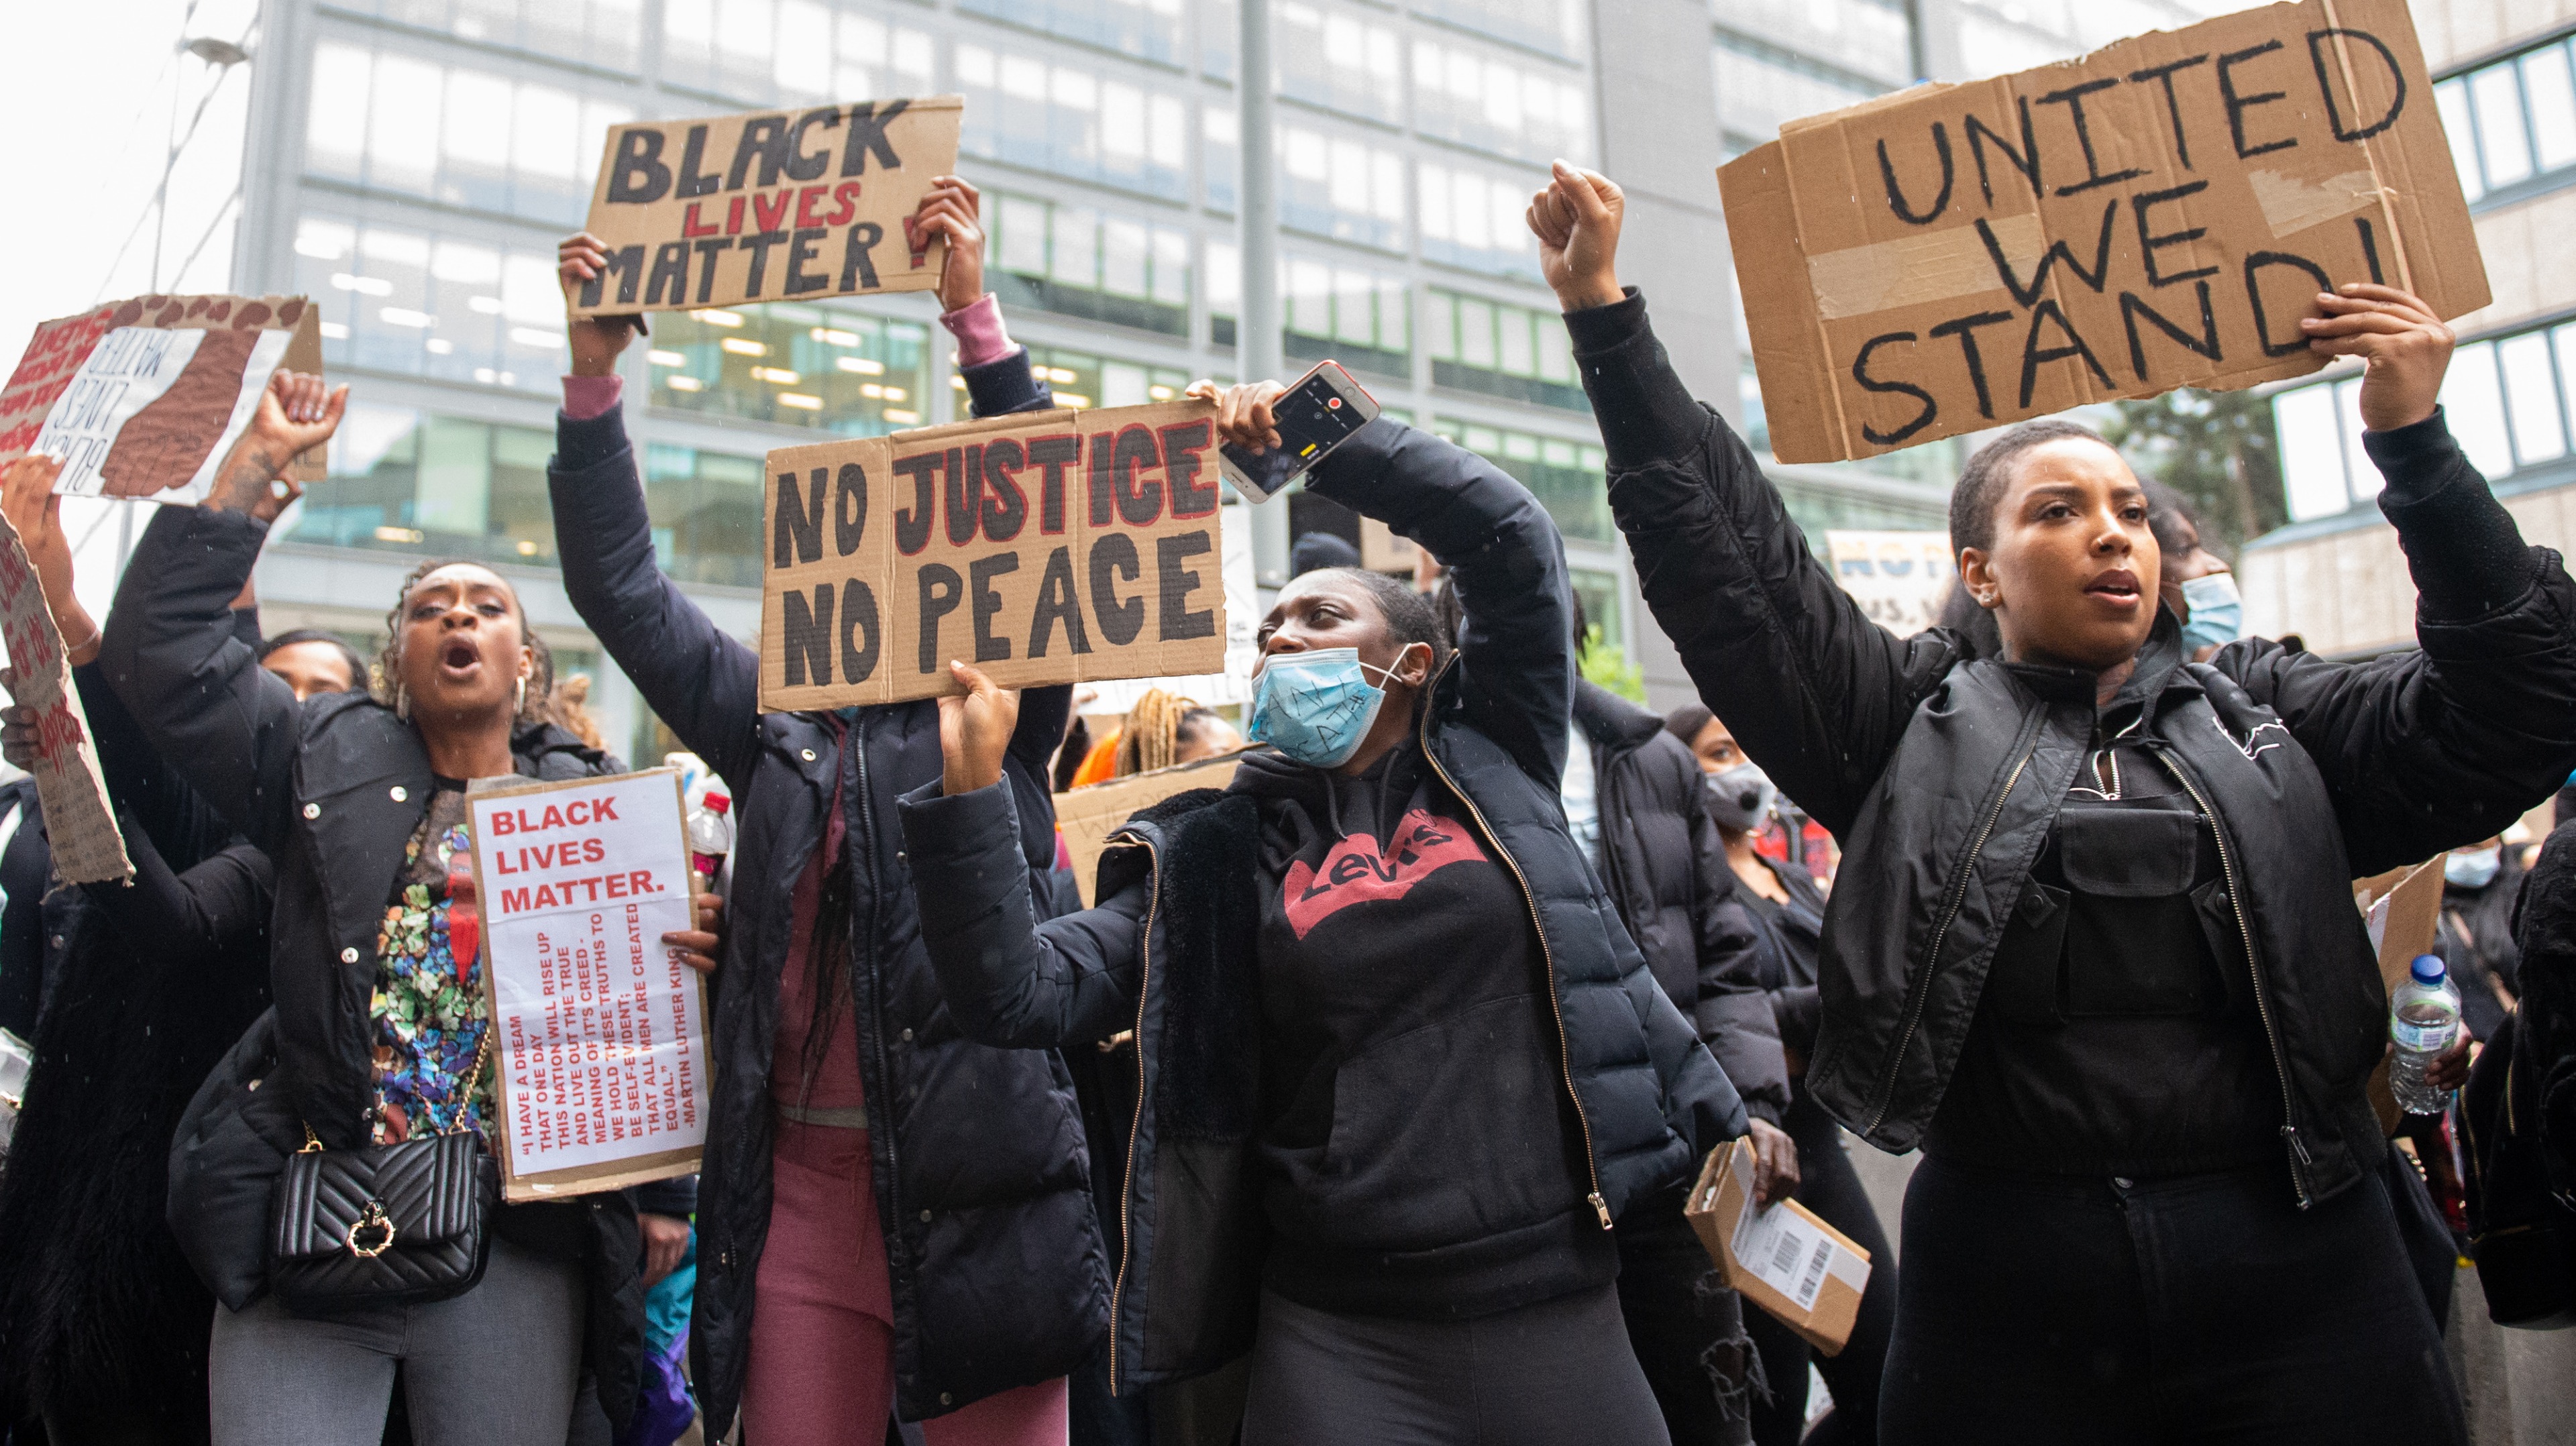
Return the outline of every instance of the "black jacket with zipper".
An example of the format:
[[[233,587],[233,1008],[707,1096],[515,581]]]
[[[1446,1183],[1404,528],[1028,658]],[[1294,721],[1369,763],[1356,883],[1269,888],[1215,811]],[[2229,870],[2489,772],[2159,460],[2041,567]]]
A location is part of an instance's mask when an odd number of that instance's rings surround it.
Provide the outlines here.
[[[431,761],[416,729],[364,692],[297,698],[234,633],[227,609],[250,575],[269,526],[242,513],[172,506],[153,518],[121,581],[99,662],[160,756],[275,865],[271,929],[271,1005],[197,1091],[170,1146],[170,1225],[215,1297],[237,1311],[265,1292],[265,1223],[270,1187],[307,1126],[327,1149],[365,1147],[372,1115],[373,1000],[380,922],[433,789]],[[496,1233],[583,1264],[589,1291],[585,1352],[604,1411],[621,1424],[633,1411],[643,1346],[638,1230],[631,1198],[612,1192],[575,1201],[502,1207],[492,1222]],[[522,727],[512,741],[517,772],[533,778],[573,779],[604,771],[605,757],[557,727]]]
[[[792,892],[823,837],[837,788],[845,816],[844,866],[854,871],[851,979],[877,1210],[892,1284],[896,1413],[908,1421],[938,1416],[1004,1390],[1069,1374],[1094,1353],[1107,1307],[1106,1262],[1090,1197],[1082,1122],[1064,1063],[1054,1055],[997,1050],[966,1037],[949,1013],[920,942],[894,800],[942,770],[935,700],[853,709],[845,724],[828,714],[762,712],[757,654],[721,631],[658,570],[645,498],[619,410],[591,419],[562,418],[549,478],[567,595],[660,718],[732,788],[738,829],[725,954],[712,980],[713,1117],[699,1183],[699,1268],[692,1331],[693,1377],[712,1438],[731,1427],[745,1381],[755,1289],[772,1210],[774,1121],[770,1089],[782,968],[807,966],[789,955]],[[1022,832],[1031,847],[1009,867],[1020,893],[1045,886],[1054,858],[1046,766],[1065,725],[1069,687],[1026,691],[1009,764],[1026,785]],[[977,415],[1045,409],[1051,400],[1022,350],[964,373]]]
[[[1014,797],[1029,784],[1007,777],[1004,785],[946,799],[934,782],[904,799],[902,816],[922,912],[922,933],[954,1013],[979,1039],[1037,1049],[1134,1028],[1139,1086],[1121,1212],[1123,1238],[1110,1337],[1110,1377],[1118,1393],[1203,1373],[1250,1347],[1266,1231],[1256,1167],[1260,1070],[1258,804],[1243,792],[1183,794],[1131,818],[1101,862],[1097,907],[1041,925],[1007,865],[1026,845]],[[1566,575],[1557,531],[1526,489],[1468,452],[1381,418],[1340,446],[1310,477],[1311,490],[1380,518],[1449,563],[1466,611],[1459,648],[1422,701],[1419,743],[1448,789],[1466,802],[1489,854],[1513,874],[1528,903],[1560,1028],[1554,1047],[1580,1133],[1590,1198],[1566,1203],[1608,1222],[1629,1204],[1688,1175],[1705,1150],[1745,1129],[1736,1093],[1646,967],[1566,826],[1559,798],[1572,684]],[[1447,1163],[1469,1183],[1492,1162],[1469,1158]],[[1441,1221],[1458,1241],[1474,1237],[1478,1221]]]
[[[1939,628],[1901,640],[1872,623],[1817,562],[1748,448],[1673,375],[1635,296],[1567,317],[1609,453],[1613,510],[1634,552],[1643,593],[1703,694],[1757,763],[1846,846],[1825,926],[1819,1035],[1806,1085],[1839,1120],[1885,1150],[1913,1148],[1940,1101],[1973,1018],[1996,946],[2096,731],[2092,674],[1966,658],[1957,636]],[[2378,1165],[2384,1146],[2362,1091],[2385,1041],[2385,1000],[2349,881],[2490,835],[2554,790],[2576,762],[2576,587],[2552,551],[2524,548],[2438,419],[2364,441],[2390,482],[2382,500],[2427,599],[2417,618],[2421,650],[2348,666],[2253,638],[2172,673],[2152,705],[2163,721],[2157,749],[2216,825],[2226,878],[2215,898],[2246,952],[2282,1097],[2287,1163],[2301,1203],[2335,1194]]]
[[[1777,1126],[1790,1104],[1788,1078],[1770,1003],[1759,980],[1755,922],[1739,902],[1721,838],[1705,807],[1704,774],[1691,750],[1666,732],[1659,717],[1587,681],[1577,681],[1572,718],[1591,746],[1600,837],[1597,851],[1602,883],[1658,983],[1696,1029],[1751,1113]]]

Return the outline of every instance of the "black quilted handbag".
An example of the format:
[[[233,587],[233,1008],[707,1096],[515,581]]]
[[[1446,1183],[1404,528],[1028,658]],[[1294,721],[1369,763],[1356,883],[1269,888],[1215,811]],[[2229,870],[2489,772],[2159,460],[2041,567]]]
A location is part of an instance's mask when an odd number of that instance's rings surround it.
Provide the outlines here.
[[[306,1126],[306,1147],[288,1157],[271,1199],[269,1285],[282,1304],[298,1313],[321,1314],[370,1307],[428,1303],[460,1295],[480,1282],[488,1255],[490,1204],[498,1195],[494,1164],[470,1128],[351,1150],[325,1150]],[[465,1090],[479,1080],[488,1044],[488,1032]]]

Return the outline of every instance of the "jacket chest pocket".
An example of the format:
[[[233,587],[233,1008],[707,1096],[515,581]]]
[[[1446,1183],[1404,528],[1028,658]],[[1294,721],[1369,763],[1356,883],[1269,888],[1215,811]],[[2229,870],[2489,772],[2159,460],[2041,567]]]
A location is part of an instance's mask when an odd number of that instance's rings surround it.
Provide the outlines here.
[[[2228,995],[2215,962],[2227,956],[2205,925],[2218,884],[2196,885],[2210,840],[2197,813],[2139,808],[2076,808],[2061,812],[2054,847],[2063,887],[2031,879],[1998,947],[1987,990],[2000,1016],[2016,1024],[2055,1025],[2071,1019],[2190,1015],[2213,1012]]]

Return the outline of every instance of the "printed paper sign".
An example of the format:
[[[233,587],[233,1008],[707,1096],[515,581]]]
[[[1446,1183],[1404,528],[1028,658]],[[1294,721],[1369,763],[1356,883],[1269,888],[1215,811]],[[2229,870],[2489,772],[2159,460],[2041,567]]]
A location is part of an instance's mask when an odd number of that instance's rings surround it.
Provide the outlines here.
[[[1881,531],[1829,530],[1825,533],[1829,566],[1838,585],[1861,604],[1868,617],[1899,636],[1910,636],[1936,623],[1956,578],[1956,566],[1947,531]]]
[[[608,267],[576,295],[575,314],[586,316],[935,288],[945,260],[945,241],[918,236],[907,224],[936,177],[955,171],[963,98],[939,96],[751,113],[711,119],[643,121],[610,129],[586,226],[608,251]]]
[[[1187,400],[1142,407],[1022,414],[865,440],[780,449],[769,454],[762,536],[765,552],[761,699],[764,710],[788,711],[892,702],[956,692],[949,660],[972,662],[1007,687],[1219,672],[1228,642],[1213,404]]]
[[[2317,369],[2299,325],[2320,290],[2371,280],[2414,291],[2445,319],[2487,304],[2488,284],[2412,24],[2402,0],[2302,0],[2120,42],[2084,58],[1969,85],[1928,85],[1783,127],[1782,137],[1728,164],[1719,174],[1773,450],[1782,462],[1854,458],[2112,398],[2151,396],[2181,385],[2227,390]]]
[[[108,496],[194,506],[208,494],[218,470],[255,415],[261,393],[279,367],[317,374],[322,370],[317,309],[302,297],[154,296],[103,305],[92,312],[42,323],[0,397],[0,465],[32,451],[58,457],[65,465],[54,490],[63,495]],[[299,480],[316,481],[325,474],[323,450],[314,449],[289,467]]]
[[[71,675],[62,640],[43,597],[41,585],[15,531],[0,518],[0,636],[16,676],[12,699],[36,714],[36,756],[33,768],[55,872],[70,883],[123,882],[133,875],[101,773],[88,723]]]
[[[693,927],[688,859],[677,770],[657,769],[612,777],[473,792],[468,799],[486,951],[486,975],[503,1117],[505,1194],[513,1200],[592,1192],[694,1172],[705,1140],[710,1081],[702,980],[661,945],[663,933]]]

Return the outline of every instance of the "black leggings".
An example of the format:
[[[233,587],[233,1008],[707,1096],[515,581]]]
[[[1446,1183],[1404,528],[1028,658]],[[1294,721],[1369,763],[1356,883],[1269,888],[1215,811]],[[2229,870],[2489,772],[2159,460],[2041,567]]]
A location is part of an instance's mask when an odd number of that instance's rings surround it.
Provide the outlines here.
[[[1795,1198],[1871,1253],[1871,1272],[1851,1335],[1842,1351],[1831,1358],[1814,1352],[1805,1340],[1757,1306],[1745,1309],[1747,1329],[1759,1350],[1770,1393],[1767,1398],[1757,1395],[1752,1409],[1755,1446],[1797,1446],[1801,1439],[1809,1395],[1808,1368],[1811,1356],[1833,1396],[1833,1409],[1806,1438],[1808,1446],[1868,1446],[1876,1441],[1880,1382],[1896,1317],[1898,1271],[1875,1208],[1847,1156],[1838,1124],[1799,1087],[1785,1122],[1798,1151],[1801,1179]]]
[[[1563,1446],[1576,1441],[1611,1446],[1666,1446],[1669,1440],[1654,1397],[1628,1344],[1615,1287],[1603,1286],[1505,1313],[1466,1321],[1425,1321],[1338,1315],[1298,1305],[1266,1290],[1262,1295],[1242,1437],[1243,1446],[1321,1446],[1325,1443],[1368,1443],[1372,1446]]]
[[[1973,1441],[1983,1446],[2160,1446],[2180,1442],[2432,1446],[2465,1442],[2462,1408],[2424,1292],[2410,1269],[2382,1176],[2375,1167],[2335,1198],[2299,1211],[2284,1166],[2139,1181],[2037,1176],[1971,1169],[1927,1158],[1911,1177],[1904,1212],[1905,1273],[1881,1403],[1881,1437],[1895,1446]]]

